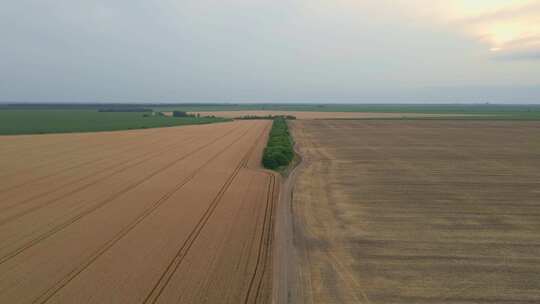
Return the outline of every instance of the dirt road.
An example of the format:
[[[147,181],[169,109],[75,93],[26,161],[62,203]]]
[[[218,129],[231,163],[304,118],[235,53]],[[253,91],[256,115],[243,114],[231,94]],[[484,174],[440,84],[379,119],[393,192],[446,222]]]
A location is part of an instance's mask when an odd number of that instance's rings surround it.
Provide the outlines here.
[[[279,182],[275,175],[259,168],[261,154],[270,125],[268,121],[245,121],[210,125],[131,131],[75,134],[0,137],[0,303],[266,303],[270,296],[272,224],[273,209],[279,192]]]
[[[293,228],[293,262],[297,267],[287,300],[293,303],[540,303],[540,163],[540,124],[535,122],[427,121],[354,121],[307,120],[292,122],[292,131],[305,161],[294,188],[292,202]]]

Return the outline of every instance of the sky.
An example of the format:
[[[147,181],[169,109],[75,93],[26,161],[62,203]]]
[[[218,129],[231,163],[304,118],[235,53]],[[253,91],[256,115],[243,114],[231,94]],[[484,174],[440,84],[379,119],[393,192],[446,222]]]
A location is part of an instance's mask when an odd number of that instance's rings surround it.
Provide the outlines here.
[[[540,1],[516,0],[272,0],[35,0],[0,0],[0,102],[315,102],[360,103],[540,103]]]

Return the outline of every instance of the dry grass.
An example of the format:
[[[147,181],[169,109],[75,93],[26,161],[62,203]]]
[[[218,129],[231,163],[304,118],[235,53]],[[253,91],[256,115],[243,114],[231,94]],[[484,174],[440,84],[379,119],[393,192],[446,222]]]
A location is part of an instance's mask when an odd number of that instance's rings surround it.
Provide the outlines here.
[[[540,156],[540,123],[451,121],[297,121],[292,123],[292,131],[307,164],[298,179],[294,193],[294,238],[299,285],[294,292],[292,303],[540,303]]]

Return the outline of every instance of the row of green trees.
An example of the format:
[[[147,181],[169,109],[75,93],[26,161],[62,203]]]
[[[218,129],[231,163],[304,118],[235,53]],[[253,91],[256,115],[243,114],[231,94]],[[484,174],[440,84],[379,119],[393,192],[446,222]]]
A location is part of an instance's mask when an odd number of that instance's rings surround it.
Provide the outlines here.
[[[115,107],[111,108],[100,108],[99,107],[98,112],[152,112],[153,110],[149,108],[128,107],[127,107]]]
[[[267,115],[263,116],[253,115],[246,115],[239,117],[238,117],[234,119],[241,120],[252,120],[267,119],[272,120],[280,118],[289,119],[287,120],[292,120],[296,119],[296,117],[291,115]]]
[[[264,151],[262,161],[265,168],[274,170],[280,167],[288,166],[294,157],[294,152],[292,139],[290,135],[286,121],[284,118],[281,117],[274,119],[267,145]]]

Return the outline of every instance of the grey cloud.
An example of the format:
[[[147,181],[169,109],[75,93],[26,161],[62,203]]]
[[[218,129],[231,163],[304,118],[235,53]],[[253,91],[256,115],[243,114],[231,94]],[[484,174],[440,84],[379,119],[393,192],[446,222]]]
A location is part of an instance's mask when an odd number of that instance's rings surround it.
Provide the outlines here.
[[[528,61],[532,60],[533,61],[540,60],[540,50],[536,50],[538,51],[522,52],[513,52],[498,54],[494,56],[495,59],[503,61],[524,60]]]
[[[333,2],[298,0],[286,1],[254,1],[244,0],[228,1],[206,0],[163,1],[119,0],[115,1],[19,0],[5,3],[0,11],[0,101],[56,101],[73,102],[112,101],[117,102],[162,101],[392,101],[420,99],[427,101],[446,100],[444,90],[439,94],[425,94],[413,88],[421,86],[480,84],[489,85],[507,82],[510,77],[518,85],[535,84],[540,77],[540,72],[520,65],[510,66],[477,57],[482,48],[455,33],[441,29],[426,27],[410,22],[410,18],[395,11],[390,14],[376,11],[377,2],[371,2],[369,10],[344,8]],[[388,11],[392,6],[386,5],[378,7]]]

